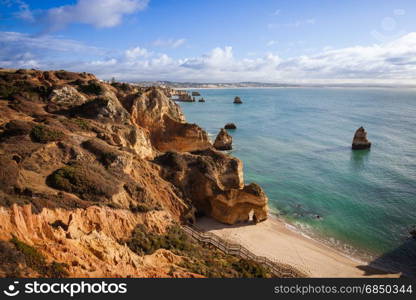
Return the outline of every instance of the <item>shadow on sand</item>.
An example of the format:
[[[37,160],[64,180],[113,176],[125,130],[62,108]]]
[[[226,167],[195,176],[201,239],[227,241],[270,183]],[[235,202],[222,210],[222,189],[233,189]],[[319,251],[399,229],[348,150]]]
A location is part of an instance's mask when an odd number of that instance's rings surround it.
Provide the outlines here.
[[[410,238],[399,247],[391,251],[384,254],[370,262],[368,265],[360,266],[358,268],[364,271],[366,275],[379,275],[395,273],[401,273],[403,278],[404,277],[416,279],[416,239]],[[388,271],[381,271],[383,270],[390,270]]]

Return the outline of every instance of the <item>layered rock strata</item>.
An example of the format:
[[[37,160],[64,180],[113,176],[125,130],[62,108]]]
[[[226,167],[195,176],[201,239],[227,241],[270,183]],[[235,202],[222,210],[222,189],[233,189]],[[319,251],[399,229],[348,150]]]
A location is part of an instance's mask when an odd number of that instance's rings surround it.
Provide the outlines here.
[[[167,250],[159,250],[151,255],[140,256],[120,242],[128,237],[136,226],[143,225],[150,232],[163,234],[170,225],[193,220],[197,214],[204,214],[228,224],[249,220],[249,215],[254,215],[253,220],[260,221],[267,218],[267,197],[258,185],[244,185],[241,160],[216,151],[210,142],[207,133],[197,125],[187,123],[180,107],[167,96],[173,91],[160,88],[142,88],[122,83],[103,83],[92,74],[61,71],[14,70],[2,69],[0,75],[0,243],[2,260],[15,263],[0,268],[0,276],[8,276],[20,263],[15,248],[24,243],[40,251],[50,265],[48,270],[59,270],[63,266],[52,262],[63,263],[68,276],[85,277],[135,276],[139,277],[170,276],[187,277],[198,276],[180,267],[182,258]],[[42,276],[38,269],[27,266],[21,270],[20,276]],[[178,269],[172,274],[172,266]]]

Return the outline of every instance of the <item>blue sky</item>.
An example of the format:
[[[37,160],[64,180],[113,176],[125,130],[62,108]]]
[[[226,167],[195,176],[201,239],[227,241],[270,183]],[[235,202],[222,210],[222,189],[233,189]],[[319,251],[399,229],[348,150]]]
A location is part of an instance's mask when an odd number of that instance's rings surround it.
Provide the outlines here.
[[[66,1],[0,0],[0,67],[55,69],[95,72],[101,78],[115,77],[121,80],[130,80],[223,81],[310,82],[339,82],[412,83],[416,72],[416,2],[412,0],[383,1],[277,0],[254,1],[250,0],[192,0],[80,0]]]

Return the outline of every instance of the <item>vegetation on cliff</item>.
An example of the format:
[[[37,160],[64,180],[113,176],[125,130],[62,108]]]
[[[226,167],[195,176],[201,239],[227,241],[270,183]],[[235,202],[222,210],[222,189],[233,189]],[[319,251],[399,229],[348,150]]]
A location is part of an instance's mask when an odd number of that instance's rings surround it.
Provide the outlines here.
[[[255,191],[244,183],[241,161],[214,149],[206,132],[197,125],[187,123],[179,106],[168,98],[169,91],[162,88],[142,87],[114,82],[110,84],[100,81],[92,74],[61,71],[15,70],[1,69],[0,74],[0,206],[0,249],[0,260],[9,262],[0,266],[0,276],[92,277],[188,277],[197,276],[220,277],[268,277],[268,272],[256,264],[209,249],[189,240],[174,224],[195,219],[195,214],[205,214],[229,224],[248,220],[251,211],[259,222],[267,217],[267,198],[260,187]],[[118,241],[125,241],[129,247],[122,246]]]
[[[32,129],[31,134],[32,139],[37,142],[41,143],[45,143],[57,141],[61,140],[64,136],[64,134],[60,131],[56,130],[52,130],[42,125],[37,125]]]
[[[182,268],[189,272],[199,274],[212,278],[229,278],[233,277],[248,278],[268,278],[272,277],[270,272],[259,264],[255,262],[226,254],[218,250],[205,248],[199,243],[191,239],[179,226],[175,225],[170,226],[165,234],[161,234],[149,233],[148,229],[144,226],[140,225],[133,231],[130,239],[125,242],[129,248],[140,255],[148,255],[153,253],[159,249],[167,249],[182,257],[182,261],[176,268]],[[174,266],[171,272],[174,272]]]
[[[50,186],[76,195],[83,199],[94,201],[101,201],[109,199],[118,192],[118,188],[114,186],[112,178],[100,165],[92,163],[83,164],[75,163],[71,163],[71,164],[55,171],[55,172],[48,177],[47,181]]]
[[[67,265],[63,263],[59,263],[54,261],[51,264],[47,263],[45,256],[42,254],[35,248],[25,243],[14,236],[10,241],[14,246],[19,253],[23,254],[25,264],[33,270],[37,272],[41,277],[61,278],[69,276],[66,270]],[[18,276],[20,275],[18,269],[15,269],[15,273],[12,275]],[[11,257],[17,264],[16,258]]]

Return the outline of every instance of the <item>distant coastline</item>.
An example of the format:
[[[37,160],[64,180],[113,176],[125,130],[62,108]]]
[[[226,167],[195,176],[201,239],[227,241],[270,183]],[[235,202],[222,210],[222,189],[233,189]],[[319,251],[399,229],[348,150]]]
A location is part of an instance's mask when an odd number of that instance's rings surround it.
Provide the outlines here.
[[[352,83],[338,84],[312,84],[314,83],[306,84],[275,83],[251,82],[221,83],[202,83],[184,82],[162,81],[140,81],[138,82],[131,82],[131,84],[142,86],[153,86],[168,87],[176,90],[195,89],[199,89],[203,90],[210,89],[269,89],[292,88],[378,88],[407,89],[416,88],[416,85],[405,85],[383,84],[356,84]]]

